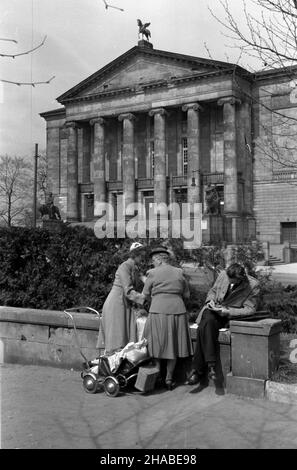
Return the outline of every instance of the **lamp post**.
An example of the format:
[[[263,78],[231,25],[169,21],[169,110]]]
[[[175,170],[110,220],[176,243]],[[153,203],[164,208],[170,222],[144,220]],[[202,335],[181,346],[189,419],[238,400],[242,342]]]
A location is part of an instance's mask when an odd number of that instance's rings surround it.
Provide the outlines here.
[[[37,175],[38,159],[39,155],[38,154],[38,145],[36,142],[35,146],[34,165],[34,181],[33,200],[33,227],[36,228],[37,208]]]

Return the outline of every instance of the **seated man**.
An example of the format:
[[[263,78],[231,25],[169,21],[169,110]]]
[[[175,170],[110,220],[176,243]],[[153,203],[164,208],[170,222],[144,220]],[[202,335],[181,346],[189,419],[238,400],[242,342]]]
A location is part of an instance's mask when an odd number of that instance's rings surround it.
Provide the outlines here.
[[[216,380],[215,367],[216,363],[219,357],[219,329],[228,326],[229,319],[239,319],[255,313],[257,305],[257,298],[259,290],[257,280],[250,276],[246,275],[245,268],[237,263],[233,263],[225,270],[220,273],[215,283],[208,293],[205,304],[200,312],[196,321],[198,324],[196,346],[192,362],[192,370],[189,378],[186,383],[190,385],[194,385],[202,379],[207,369],[209,378]]]

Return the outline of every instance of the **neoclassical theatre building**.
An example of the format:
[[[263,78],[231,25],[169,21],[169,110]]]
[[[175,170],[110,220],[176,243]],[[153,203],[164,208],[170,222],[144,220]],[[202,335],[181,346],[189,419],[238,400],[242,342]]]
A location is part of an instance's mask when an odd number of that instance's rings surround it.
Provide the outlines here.
[[[278,121],[281,112],[296,112],[295,104],[290,101],[290,78],[284,69],[254,73],[228,63],[155,49],[151,43],[141,39],[138,44],[56,99],[64,107],[41,113],[46,122],[47,136],[48,189],[52,192],[64,218],[73,222],[92,223],[96,222],[98,202],[110,202],[116,208],[118,195],[125,195],[125,202],[143,202],[148,212],[152,202],[201,202],[205,212],[207,191],[215,189],[220,203],[214,214],[207,214],[204,226],[205,240],[211,242],[213,235],[230,243],[241,242],[257,238],[279,246],[288,240],[297,243],[297,169],[282,165],[275,159],[267,157],[268,137],[275,128],[281,127]],[[278,138],[282,145],[283,133],[277,132]]]

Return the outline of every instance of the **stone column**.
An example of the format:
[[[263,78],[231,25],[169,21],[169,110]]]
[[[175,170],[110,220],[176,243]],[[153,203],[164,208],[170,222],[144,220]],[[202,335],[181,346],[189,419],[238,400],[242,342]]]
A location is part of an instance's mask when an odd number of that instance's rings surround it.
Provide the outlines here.
[[[122,162],[123,188],[123,193],[125,208],[131,203],[135,203],[135,175],[134,152],[134,125],[135,115],[129,113],[119,115],[118,119],[123,122],[123,139]]]
[[[244,161],[243,167],[244,169],[245,189],[244,208],[245,212],[249,215],[253,215],[253,162],[251,136],[251,102],[246,101],[241,104],[240,111],[241,127],[243,134],[242,138],[244,149],[243,153]]]
[[[159,109],[154,109],[149,112],[149,116],[154,116],[154,200],[156,204],[163,203],[167,203],[167,196],[166,173],[166,149],[165,130],[165,126],[166,110],[162,108],[157,108]]]
[[[187,111],[187,133],[188,155],[187,189],[188,201],[190,203],[196,203],[201,202],[200,173],[200,158],[199,139],[200,135],[199,122],[199,111],[202,111],[202,107],[197,103],[191,103],[189,104],[185,104],[182,108],[183,112]],[[193,176],[195,179],[196,185],[192,187],[192,180]]]
[[[74,122],[67,122],[66,126],[68,130],[67,158],[67,220],[71,220],[76,221],[78,220],[78,157],[77,134],[77,124]]]
[[[233,97],[228,97],[226,98],[222,98],[218,101],[218,105],[223,107],[224,131],[224,213],[226,216],[231,215],[238,215],[238,173],[236,135],[236,104],[241,101]]]
[[[94,126],[94,140],[93,163],[93,171],[94,193],[94,217],[101,215],[101,211],[100,211],[98,206],[102,203],[106,202],[106,186],[105,163],[105,155],[104,148],[105,132],[104,128],[105,122],[103,118],[99,117],[91,120],[90,124]]]

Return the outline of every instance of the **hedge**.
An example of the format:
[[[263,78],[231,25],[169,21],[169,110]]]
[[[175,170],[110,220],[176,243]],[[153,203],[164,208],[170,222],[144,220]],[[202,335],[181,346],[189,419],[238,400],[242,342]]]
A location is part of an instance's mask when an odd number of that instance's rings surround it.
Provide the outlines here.
[[[111,288],[115,272],[120,263],[127,259],[131,239],[98,239],[90,228],[79,226],[69,227],[62,233],[56,233],[41,229],[30,229],[18,227],[9,228],[0,228],[0,304],[18,307],[57,310],[78,306],[89,306],[101,311],[105,299]],[[285,332],[297,332],[297,286],[286,288],[280,284],[273,282],[269,276],[260,277],[261,288],[259,308],[269,310],[273,318],[282,318]],[[199,265],[208,265],[224,267],[223,247],[202,247],[196,250],[184,250],[182,241],[177,239],[169,240],[158,239],[149,241],[139,240],[151,248],[161,243],[166,245],[175,255],[174,263],[178,265],[183,260],[195,262]],[[254,269],[259,253],[259,246],[241,246],[237,251],[238,261],[246,265],[250,273],[255,275]],[[191,298],[188,307],[193,320],[206,299],[206,292],[199,286],[192,286]],[[147,269],[149,260],[145,259],[142,267],[143,273]]]

